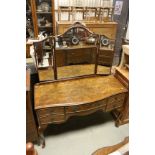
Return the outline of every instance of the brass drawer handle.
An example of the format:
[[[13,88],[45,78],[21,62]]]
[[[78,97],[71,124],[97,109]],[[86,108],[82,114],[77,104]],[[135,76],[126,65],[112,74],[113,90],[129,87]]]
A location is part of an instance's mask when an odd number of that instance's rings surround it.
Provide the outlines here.
[[[79,109],[78,106],[73,106],[72,108],[74,112],[78,110]]]

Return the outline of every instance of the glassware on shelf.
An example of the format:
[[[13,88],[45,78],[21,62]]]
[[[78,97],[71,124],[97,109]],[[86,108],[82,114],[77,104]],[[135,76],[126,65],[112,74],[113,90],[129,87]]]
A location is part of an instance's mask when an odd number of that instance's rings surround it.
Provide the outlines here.
[[[46,2],[42,2],[40,6],[41,6],[41,10],[44,12],[49,12],[50,8],[50,5]]]

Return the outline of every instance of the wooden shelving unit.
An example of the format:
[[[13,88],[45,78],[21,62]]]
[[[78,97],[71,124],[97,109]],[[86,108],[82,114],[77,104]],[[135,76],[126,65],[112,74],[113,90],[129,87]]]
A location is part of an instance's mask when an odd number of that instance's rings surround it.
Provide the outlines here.
[[[31,6],[31,10],[30,11],[26,11],[27,14],[32,13],[33,26],[34,34],[34,38],[37,38],[39,33],[43,31],[49,35],[54,35],[55,33],[55,19],[54,4],[54,0],[45,0],[47,1],[43,0],[29,0],[30,6]],[[38,10],[38,7],[44,2],[48,3],[49,7],[49,11],[42,10]],[[47,22],[51,23],[51,26],[46,26],[47,23],[45,23],[44,24],[40,26],[40,22],[42,18],[43,19]]]

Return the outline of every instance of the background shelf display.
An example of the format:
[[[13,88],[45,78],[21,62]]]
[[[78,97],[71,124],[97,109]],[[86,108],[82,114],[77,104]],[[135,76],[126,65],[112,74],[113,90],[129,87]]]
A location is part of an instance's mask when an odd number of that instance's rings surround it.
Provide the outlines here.
[[[34,35],[34,38],[37,38],[40,33],[43,32],[45,34],[50,35],[54,35],[55,33],[55,22],[54,5],[54,0],[27,0],[27,5],[26,16],[30,15],[32,19]],[[29,9],[30,7],[31,9],[31,10]]]
[[[26,0],[26,38],[33,38],[34,36],[34,29],[32,15],[32,11],[30,3],[30,0]]]

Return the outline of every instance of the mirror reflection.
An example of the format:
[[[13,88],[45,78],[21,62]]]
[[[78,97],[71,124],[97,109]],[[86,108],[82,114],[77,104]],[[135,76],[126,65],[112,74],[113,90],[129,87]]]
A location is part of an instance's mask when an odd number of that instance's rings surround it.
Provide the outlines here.
[[[106,35],[99,35],[92,32],[79,22],[76,22],[64,33],[60,35],[48,37],[40,42],[34,43],[35,56],[37,69],[38,69],[39,79],[40,81],[51,80],[56,80],[69,78],[73,78],[81,76],[94,75],[98,74],[101,75],[107,75],[111,73],[111,69],[113,61],[114,51],[114,40],[109,39]],[[48,63],[46,67],[41,65]],[[49,46],[49,52],[47,49]]]
[[[58,79],[65,78],[80,76],[87,75],[95,74],[95,68],[97,52],[97,45],[99,37],[98,35],[91,32],[84,26],[81,23],[77,22],[63,34],[56,37],[55,40],[55,55],[57,71],[57,77]]]

